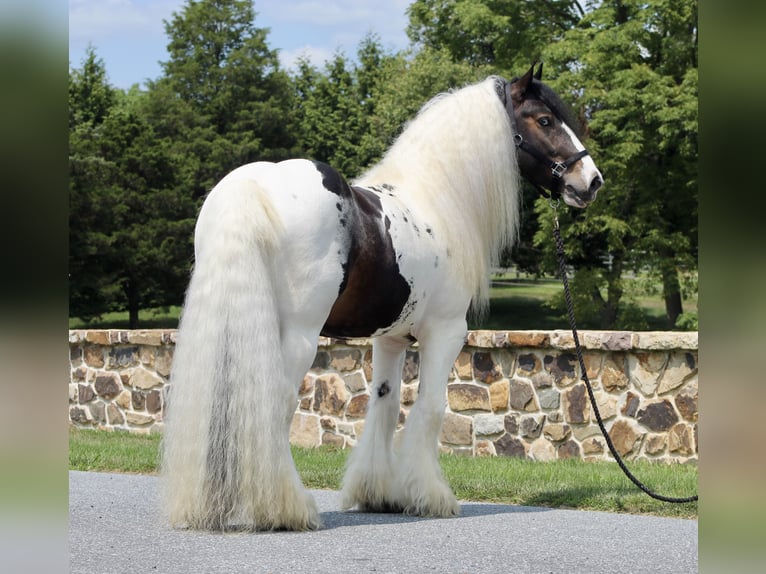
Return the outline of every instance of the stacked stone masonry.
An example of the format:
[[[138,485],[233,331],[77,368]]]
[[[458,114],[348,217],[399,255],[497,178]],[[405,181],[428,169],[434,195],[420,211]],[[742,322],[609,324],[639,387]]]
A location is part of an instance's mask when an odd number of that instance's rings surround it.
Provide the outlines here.
[[[597,425],[581,375],[571,333],[564,331],[471,331],[450,375],[445,400],[445,416],[439,444],[443,452],[480,456],[514,456],[543,461],[570,458],[605,461],[612,458]],[[698,458],[698,333],[586,331],[580,332],[585,364],[601,414],[616,449],[627,459],[647,459],[665,462],[696,462]],[[122,331],[118,330],[70,330],[69,424],[79,427],[161,433],[176,333],[172,330]],[[343,447],[354,446],[362,431],[372,383],[371,341],[367,339],[341,341],[321,337],[314,363],[301,384],[291,431],[291,443],[310,447],[327,444]],[[416,343],[407,353],[401,384],[400,429],[404,426],[418,393],[419,356]]]

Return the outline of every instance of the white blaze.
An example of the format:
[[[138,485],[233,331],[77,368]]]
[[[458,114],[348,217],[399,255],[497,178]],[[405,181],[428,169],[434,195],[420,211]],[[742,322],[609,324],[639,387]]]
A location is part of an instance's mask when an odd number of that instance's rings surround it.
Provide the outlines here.
[[[581,170],[572,170],[571,172],[579,173],[581,180],[580,185],[575,186],[577,189],[588,190],[591,181],[597,176],[604,180],[590,155],[585,155],[580,161]],[[578,152],[586,149],[579,139],[568,125],[562,122],[563,127]]]

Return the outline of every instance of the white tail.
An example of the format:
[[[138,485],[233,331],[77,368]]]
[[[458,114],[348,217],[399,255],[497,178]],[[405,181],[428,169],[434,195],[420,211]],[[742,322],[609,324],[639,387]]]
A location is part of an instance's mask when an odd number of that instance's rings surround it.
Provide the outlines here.
[[[195,234],[195,265],[181,318],[172,373],[162,451],[162,469],[165,509],[173,526],[218,530],[286,528],[300,530],[318,527],[318,515],[312,498],[303,488],[292,461],[288,439],[290,422],[296,405],[297,391],[284,374],[279,336],[280,328],[270,260],[278,242],[281,224],[269,200],[257,183],[232,173],[210,193],[200,213]]]

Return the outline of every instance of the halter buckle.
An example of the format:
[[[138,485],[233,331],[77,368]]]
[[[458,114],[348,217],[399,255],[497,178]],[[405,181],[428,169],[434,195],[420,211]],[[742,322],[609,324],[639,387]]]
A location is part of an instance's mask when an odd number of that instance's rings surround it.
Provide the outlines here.
[[[517,133],[513,135],[513,138],[514,142],[516,146],[516,147],[520,147],[523,141],[523,138],[521,134]]]
[[[561,162],[556,162],[551,165],[551,169],[552,173],[555,178],[561,178],[566,171],[567,171],[568,167],[567,165]]]

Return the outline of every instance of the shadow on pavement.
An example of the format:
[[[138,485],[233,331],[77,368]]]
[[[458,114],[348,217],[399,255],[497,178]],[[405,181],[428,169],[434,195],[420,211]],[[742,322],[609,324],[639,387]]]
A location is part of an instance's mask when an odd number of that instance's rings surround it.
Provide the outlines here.
[[[551,511],[548,508],[479,503],[461,503],[461,516],[441,519],[430,517],[409,516],[399,513],[371,513],[356,511],[335,511],[321,512],[320,517],[322,521],[322,530],[369,525],[397,524],[414,523],[422,521],[445,520],[458,520],[466,518],[504,514],[542,512]]]

